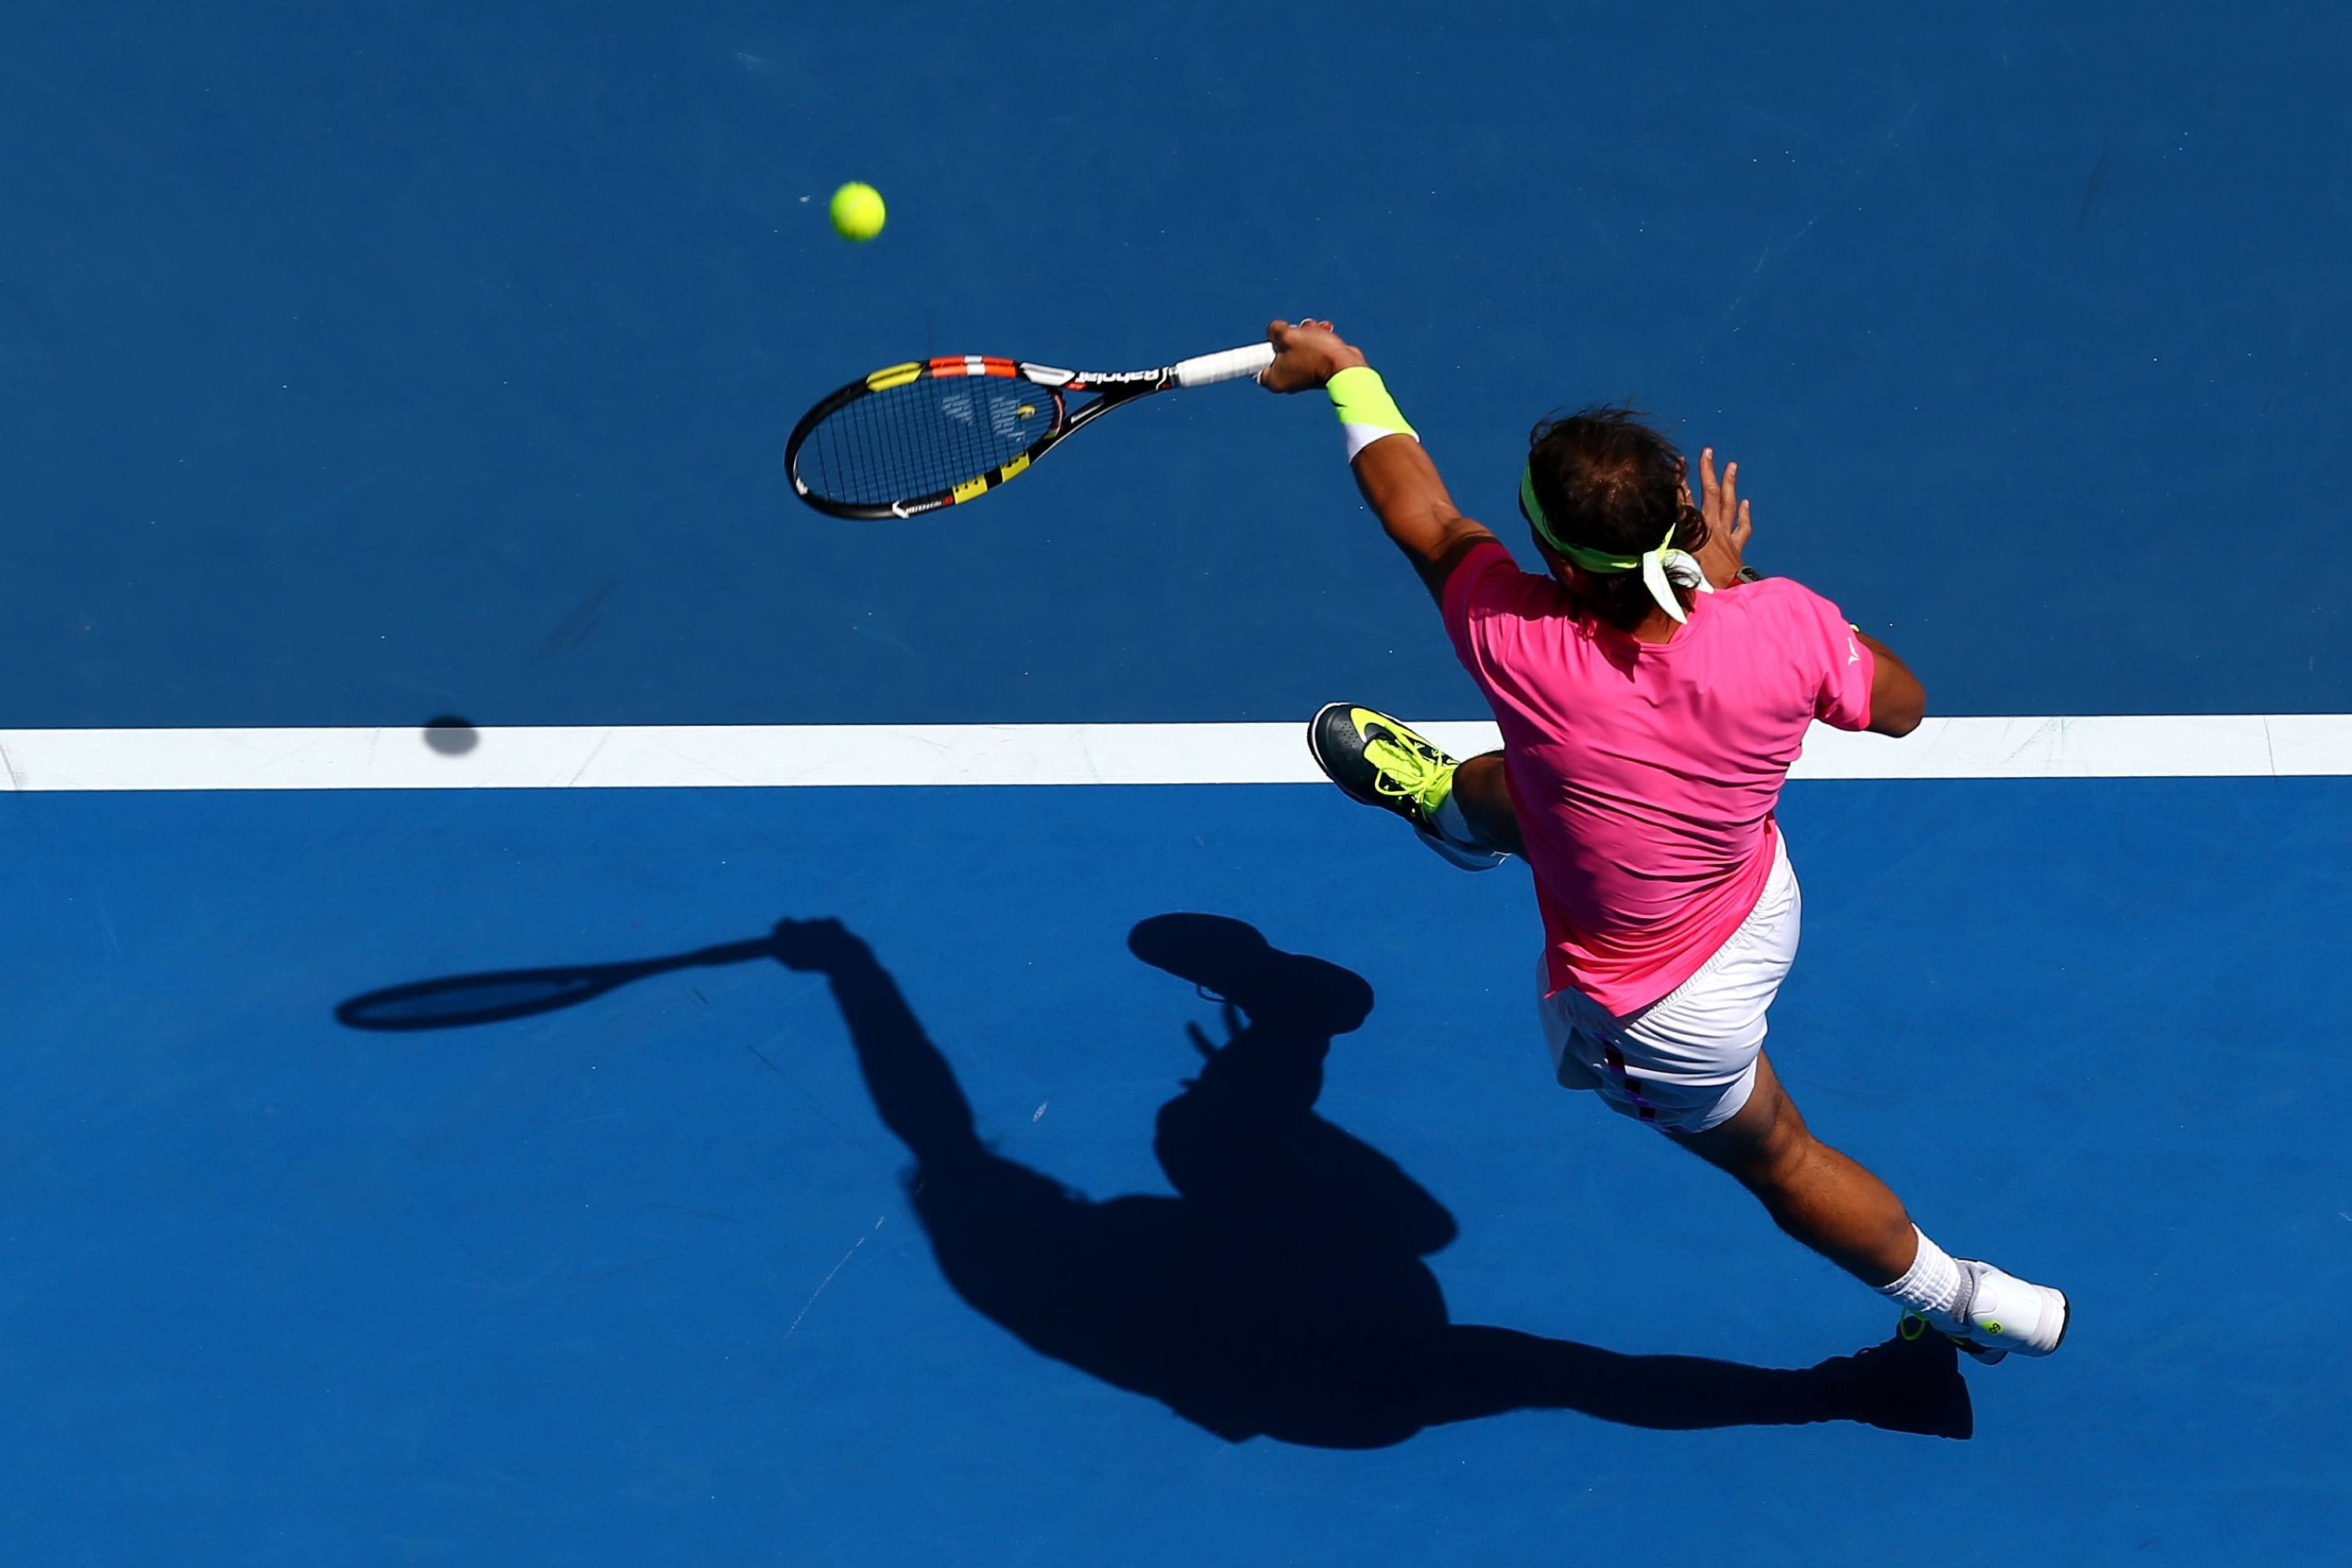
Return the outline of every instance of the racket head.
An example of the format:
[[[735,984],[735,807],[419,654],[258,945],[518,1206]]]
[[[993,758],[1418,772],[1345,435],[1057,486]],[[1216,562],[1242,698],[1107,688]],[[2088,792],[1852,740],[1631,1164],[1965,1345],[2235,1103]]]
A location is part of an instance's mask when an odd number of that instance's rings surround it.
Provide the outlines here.
[[[502,971],[449,977],[390,987],[352,998],[335,1007],[335,1018],[347,1027],[377,1032],[404,1032],[443,1029],[498,1022],[556,1011],[584,1003],[646,972],[642,964],[608,965]]]
[[[788,440],[783,461],[796,494],[807,504],[832,516],[858,520],[901,519],[969,500],[1016,476],[1072,426],[1063,389],[1083,384],[1071,373],[992,356],[943,356],[887,367],[835,392],[803,416]]]

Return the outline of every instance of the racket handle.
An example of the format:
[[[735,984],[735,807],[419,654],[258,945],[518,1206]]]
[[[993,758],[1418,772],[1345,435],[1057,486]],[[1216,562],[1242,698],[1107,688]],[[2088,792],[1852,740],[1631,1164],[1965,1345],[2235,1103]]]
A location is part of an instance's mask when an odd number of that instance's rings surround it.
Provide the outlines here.
[[[1255,377],[1273,363],[1276,352],[1270,342],[1182,360],[1171,368],[1177,386],[1188,388],[1246,377]]]

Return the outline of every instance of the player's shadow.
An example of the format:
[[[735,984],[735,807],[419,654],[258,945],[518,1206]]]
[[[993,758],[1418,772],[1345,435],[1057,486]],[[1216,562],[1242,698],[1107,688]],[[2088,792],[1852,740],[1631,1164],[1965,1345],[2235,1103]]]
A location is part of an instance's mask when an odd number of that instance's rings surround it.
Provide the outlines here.
[[[571,1005],[646,973],[766,955],[828,980],[881,1119],[915,1157],[908,1189],[945,1278],[967,1302],[1038,1352],[1165,1405],[1232,1442],[1263,1435],[1301,1445],[1362,1449],[1397,1444],[1429,1426],[1535,1408],[1568,1409],[1635,1426],[1675,1429],[1843,1420],[1957,1438],[1971,1434],[1972,1408],[1948,1342],[1898,1339],[1806,1369],[1779,1370],[1692,1357],[1628,1355],[1496,1327],[1452,1324],[1437,1279],[1424,1261],[1456,1236],[1451,1215],[1391,1160],[1315,1113],[1331,1039],[1361,1025],[1374,1001],[1368,983],[1343,967],[1272,949],[1252,927],[1213,915],[1170,914],[1141,922],[1129,935],[1135,954],[1223,1001],[1227,1038],[1217,1042],[1188,1025],[1201,1069],[1159,1113],[1153,1150],[1179,1196],[1129,1194],[1097,1203],[989,1148],[950,1068],[866,945],[835,921],[782,921],[771,938],[636,964],[469,976],[403,986],[345,1003],[337,1016],[356,1027],[415,1029],[483,1022]]]

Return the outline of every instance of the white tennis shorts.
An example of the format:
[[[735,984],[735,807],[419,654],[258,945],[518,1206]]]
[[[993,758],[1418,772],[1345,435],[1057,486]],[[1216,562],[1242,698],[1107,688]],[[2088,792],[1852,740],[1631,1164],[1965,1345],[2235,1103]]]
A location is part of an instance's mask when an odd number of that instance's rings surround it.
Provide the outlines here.
[[[1541,997],[1549,970],[1538,961],[1539,1020],[1559,1083],[1566,1089],[1597,1091],[1613,1110],[1670,1131],[1706,1131],[1736,1115],[1752,1094],[1769,1006],[1796,954],[1801,927],[1801,896],[1784,843],[1776,830],[1773,866],[1757,905],[1738,928],[1691,978],[1665,997],[1622,1017],[1572,988]]]

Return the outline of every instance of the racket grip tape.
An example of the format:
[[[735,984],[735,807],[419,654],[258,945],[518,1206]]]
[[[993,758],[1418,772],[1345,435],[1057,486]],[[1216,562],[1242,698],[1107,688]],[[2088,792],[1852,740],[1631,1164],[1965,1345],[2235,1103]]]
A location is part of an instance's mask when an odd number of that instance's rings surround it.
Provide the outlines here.
[[[1188,388],[1256,375],[1273,363],[1276,352],[1271,342],[1263,342],[1183,360],[1172,367],[1176,385]]]

